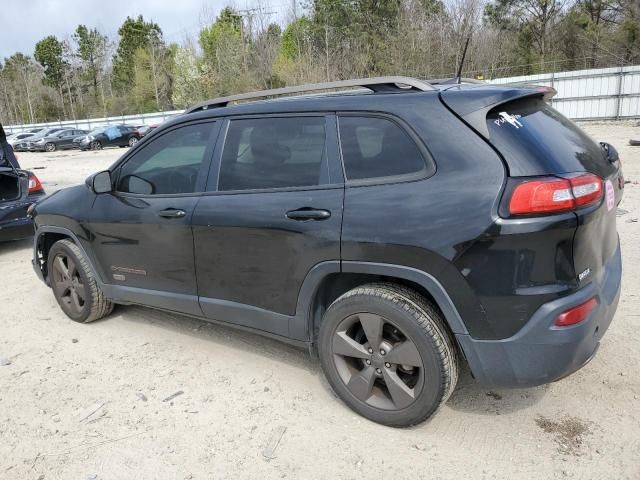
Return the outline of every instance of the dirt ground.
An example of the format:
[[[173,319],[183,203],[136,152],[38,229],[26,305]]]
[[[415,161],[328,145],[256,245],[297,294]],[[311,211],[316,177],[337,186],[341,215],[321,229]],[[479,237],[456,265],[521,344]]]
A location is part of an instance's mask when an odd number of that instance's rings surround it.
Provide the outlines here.
[[[65,318],[48,288],[37,279],[30,266],[30,241],[0,244],[0,452],[0,479],[207,479],[240,478],[349,479],[353,478],[442,479],[536,478],[640,479],[640,241],[640,148],[626,146],[630,137],[640,138],[640,128],[631,123],[583,125],[594,138],[608,141],[619,147],[628,184],[618,220],[624,263],[623,293],[617,315],[594,361],[569,378],[543,387],[515,390],[492,390],[478,386],[466,372],[450,400],[431,421],[409,430],[385,428],[355,415],[333,395],[316,364],[303,351],[254,335],[140,307],[119,307],[111,318],[86,326]],[[33,169],[49,191],[81,182],[90,173],[107,167],[123,152],[117,149],[94,153],[19,154],[23,167]]]

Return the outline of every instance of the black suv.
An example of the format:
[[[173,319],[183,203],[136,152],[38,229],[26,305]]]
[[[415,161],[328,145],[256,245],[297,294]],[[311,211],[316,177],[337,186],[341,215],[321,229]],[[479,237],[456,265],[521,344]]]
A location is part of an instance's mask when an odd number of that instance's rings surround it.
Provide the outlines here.
[[[32,213],[36,227],[34,268],[48,284],[64,312],[74,321],[90,322],[111,313],[114,304],[140,304],[252,330],[317,352],[328,381],[342,400],[364,417],[391,426],[410,426],[430,417],[454,389],[460,367],[466,363],[479,383],[502,386],[533,386],[560,379],[582,367],[594,354],[615,313],[620,293],[621,261],[615,214],[624,183],[616,150],[608,144],[598,144],[546,103],[552,89],[439,83],[403,77],[385,77],[281,89],[216,99],[196,106],[147,135],[108,170],[92,175],[84,185],[59,191],[37,205]],[[262,98],[338,88],[343,92],[255,101]]]

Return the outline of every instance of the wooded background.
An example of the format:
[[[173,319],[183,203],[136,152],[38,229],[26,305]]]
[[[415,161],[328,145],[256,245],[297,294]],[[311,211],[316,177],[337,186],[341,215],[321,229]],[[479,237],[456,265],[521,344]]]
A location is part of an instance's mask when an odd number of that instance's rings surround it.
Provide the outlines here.
[[[117,38],[111,38],[92,26],[80,25],[64,39],[49,35],[34,45],[34,52],[17,52],[0,63],[0,121],[5,125],[150,112],[184,108],[202,99],[253,90],[320,81],[394,74],[428,78],[453,77],[467,38],[471,38],[462,76],[489,79],[500,77],[590,68],[640,64],[640,0],[331,0],[293,1],[286,3],[255,1],[243,9],[230,6],[202,21],[200,27],[177,42],[166,41],[161,26],[141,16],[126,19],[119,29]]]

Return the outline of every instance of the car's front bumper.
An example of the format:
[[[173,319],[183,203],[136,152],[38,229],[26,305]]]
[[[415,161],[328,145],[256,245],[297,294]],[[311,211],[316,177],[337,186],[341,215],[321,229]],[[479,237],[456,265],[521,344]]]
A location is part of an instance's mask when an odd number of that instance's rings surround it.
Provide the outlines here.
[[[462,333],[455,336],[466,357],[474,377],[480,383],[490,385],[512,387],[524,387],[540,385],[560,379],[575,372],[587,363],[594,355],[604,334],[608,328],[616,311],[620,295],[622,270],[620,245],[610,259],[599,277],[577,292],[567,296],[542,305],[522,329],[512,337],[500,340],[479,340]],[[561,313],[588,300],[595,296],[599,303],[584,321],[570,327],[558,327],[554,325],[555,318]]]

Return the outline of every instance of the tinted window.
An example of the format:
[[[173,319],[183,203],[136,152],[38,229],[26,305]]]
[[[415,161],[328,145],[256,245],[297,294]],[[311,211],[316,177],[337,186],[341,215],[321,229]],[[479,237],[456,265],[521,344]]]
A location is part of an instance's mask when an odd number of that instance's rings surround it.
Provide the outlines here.
[[[487,114],[487,125],[491,142],[501,153],[507,161],[512,176],[527,176],[574,172],[587,170],[607,178],[616,168],[605,158],[602,148],[576,125],[546,103],[540,98],[528,98],[501,105]]]
[[[387,119],[376,117],[366,117],[344,116],[339,119],[340,140],[346,176],[348,180],[357,180],[411,174],[425,170],[426,166],[423,156],[412,138],[396,123]]]
[[[320,185],[327,182],[323,159],[325,147],[325,117],[293,117],[291,118],[274,118],[235,120],[231,121],[226,138],[222,159],[218,190],[237,190],[279,188]]]
[[[121,169],[119,178],[118,191],[143,194],[170,194],[191,193],[195,191],[196,182],[215,123],[202,123],[178,128],[158,137],[141,150],[137,152],[125,163]]]

